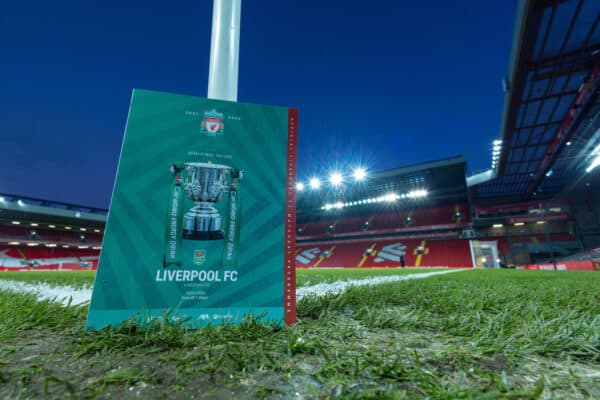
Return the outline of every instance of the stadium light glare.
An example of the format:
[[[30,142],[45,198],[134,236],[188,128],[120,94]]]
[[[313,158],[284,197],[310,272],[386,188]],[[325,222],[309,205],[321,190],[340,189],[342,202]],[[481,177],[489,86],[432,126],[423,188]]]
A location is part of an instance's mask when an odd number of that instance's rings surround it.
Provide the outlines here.
[[[500,145],[502,144],[502,140],[494,140],[493,143],[493,145]]]
[[[393,202],[399,199],[399,197],[397,194],[393,193],[388,193],[390,194],[385,195],[383,199],[383,201],[389,202]]]
[[[101,246],[93,246],[92,249],[96,250],[100,250],[101,248]]]
[[[547,221],[539,220],[541,221],[536,221],[536,224],[545,224],[546,222]]]
[[[56,226],[54,225],[48,225],[49,228],[56,228]]]
[[[296,185],[296,190],[298,191],[302,191],[304,188],[304,184],[301,182],[297,182]]]
[[[57,247],[57,244],[53,243],[48,243],[44,246],[46,247],[51,248]]]
[[[334,186],[338,186],[339,185],[343,182],[343,178],[341,174],[338,172],[334,172],[330,175],[329,179],[330,183]]]
[[[63,245],[60,247],[65,248],[69,248],[69,245]]]
[[[80,228],[80,231],[84,231],[84,232],[88,230],[85,228]]]
[[[70,230],[73,229],[69,226],[65,226],[65,230]]]
[[[78,249],[87,249],[90,247],[88,246],[78,246]]]
[[[353,175],[354,179],[359,182],[365,179],[366,177],[366,172],[363,168],[359,167],[354,170]]]
[[[98,229],[94,229],[94,232],[99,233],[100,233],[100,230]]]
[[[499,228],[503,227],[503,224],[493,224],[493,226],[492,224],[493,228]]]
[[[522,226],[526,224],[523,222],[517,222],[513,224],[515,225],[513,226]]]
[[[40,224],[36,223],[30,223],[30,226],[35,227],[36,227]]]
[[[12,221],[11,223],[14,225],[20,225],[20,221]]]
[[[22,207],[22,206],[26,205],[25,204],[20,198],[17,202],[18,205]]]
[[[588,173],[590,172],[600,165],[600,155],[599,155],[594,158],[594,159],[586,169],[586,173]]]
[[[493,151],[500,151],[501,149],[501,145],[497,145],[493,146]]]
[[[26,244],[28,245],[26,246],[33,247],[38,246],[38,243],[35,243],[31,242]]]
[[[309,184],[310,188],[314,190],[316,190],[320,188],[321,183],[319,179],[315,177],[314,177],[310,179]]]
[[[13,241],[11,242],[7,243],[10,245],[18,245],[21,243],[17,241]]]
[[[567,141],[566,144],[567,147],[571,146],[572,142],[571,141]]]
[[[406,196],[406,197],[411,198],[417,198],[426,197],[428,193],[427,190],[414,190],[412,191],[407,193]]]
[[[340,209],[344,207],[344,204],[340,202],[338,202],[334,204],[334,207]]]
[[[5,202],[5,198],[2,196],[0,196],[0,202],[3,203]]]

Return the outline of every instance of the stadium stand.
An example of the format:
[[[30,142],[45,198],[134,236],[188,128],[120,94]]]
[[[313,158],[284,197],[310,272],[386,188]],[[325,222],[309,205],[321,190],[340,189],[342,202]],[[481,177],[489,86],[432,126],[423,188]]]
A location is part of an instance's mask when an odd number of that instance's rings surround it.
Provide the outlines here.
[[[499,260],[490,260],[489,266],[516,266],[529,269],[600,269],[600,76],[598,18],[594,18],[592,1],[533,1],[520,2],[507,76],[503,81],[505,99],[499,139],[490,138],[491,168],[467,177],[466,159],[460,156],[366,174],[368,179],[353,181],[351,172],[346,174],[343,188],[297,189],[297,266],[301,268],[403,266],[472,266],[488,255],[474,257],[476,249],[495,250]],[[99,248],[107,211],[88,207],[6,194],[0,196],[0,250],[5,260],[32,269],[38,259],[56,268],[86,265],[98,255],[98,250],[79,249],[82,244]],[[81,228],[86,229],[85,239],[80,236]],[[299,181],[309,182],[300,173]]]
[[[468,240],[461,239],[451,240],[428,240],[396,238],[398,239],[374,240],[367,240],[361,239],[353,241],[343,241],[327,243],[309,243],[298,246],[296,260],[299,267],[311,268],[374,267],[399,267],[404,266],[415,267],[468,267],[472,264]]]
[[[107,212],[103,210],[82,206],[4,194],[0,196],[0,271],[15,270],[72,270],[97,268],[105,221]]]

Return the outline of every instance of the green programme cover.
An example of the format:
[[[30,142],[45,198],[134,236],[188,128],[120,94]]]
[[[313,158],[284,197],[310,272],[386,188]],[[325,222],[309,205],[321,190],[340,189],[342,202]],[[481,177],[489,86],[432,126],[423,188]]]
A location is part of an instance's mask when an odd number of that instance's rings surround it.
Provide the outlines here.
[[[188,325],[200,327],[208,323],[237,322],[250,313],[271,321],[293,323],[295,318],[295,198],[297,110],[285,108],[215,100],[135,89],[132,98],[86,327],[92,329],[118,324],[132,318],[142,322],[169,314],[174,317],[183,317]]]

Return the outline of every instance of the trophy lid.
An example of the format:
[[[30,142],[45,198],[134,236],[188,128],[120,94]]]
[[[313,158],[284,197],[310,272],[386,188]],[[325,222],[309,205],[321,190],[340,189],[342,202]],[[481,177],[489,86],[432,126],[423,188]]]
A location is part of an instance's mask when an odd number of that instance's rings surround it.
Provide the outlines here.
[[[231,169],[232,167],[227,165],[210,163],[211,162],[186,162],[185,165],[187,167],[210,168],[213,169]]]

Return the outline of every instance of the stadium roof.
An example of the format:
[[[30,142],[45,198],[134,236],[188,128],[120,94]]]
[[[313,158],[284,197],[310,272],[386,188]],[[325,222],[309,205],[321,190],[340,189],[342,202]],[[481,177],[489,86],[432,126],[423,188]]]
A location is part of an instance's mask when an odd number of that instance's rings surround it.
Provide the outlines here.
[[[586,168],[591,164],[592,153],[600,143],[600,103],[598,85],[600,74],[600,2],[596,0],[521,0],[518,8],[508,77],[504,83],[506,95],[501,134],[503,143],[499,159],[496,179],[475,186],[474,195],[480,201],[509,201],[550,198],[566,194],[586,173]]]
[[[428,194],[426,201],[422,198],[412,200],[409,196],[393,203],[395,208],[412,207],[417,203],[433,204],[455,202],[467,202],[467,192],[465,176],[466,170],[466,160],[462,155],[450,158],[407,166],[369,174],[368,178],[361,182],[348,182],[338,187],[325,186],[317,190],[308,189],[298,192],[297,201],[298,218],[317,216],[322,213],[321,209],[326,203],[347,202],[353,203],[361,200],[375,198],[392,194],[405,195],[415,191],[426,190]],[[364,212],[364,208],[378,207],[376,204],[368,203],[363,205],[353,206],[347,213],[359,213]]]
[[[59,223],[68,222],[76,225],[84,223],[91,226],[103,226],[106,220],[107,210],[85,206],[28,197],[8,194],[0,194],[0,224],[5,223],[9,223],[13,220],[40,221],[48,223]]]

